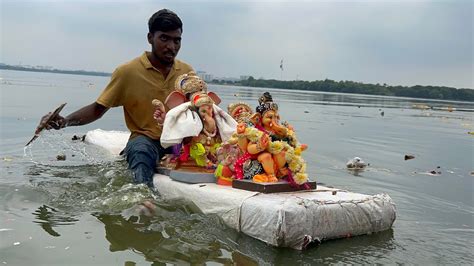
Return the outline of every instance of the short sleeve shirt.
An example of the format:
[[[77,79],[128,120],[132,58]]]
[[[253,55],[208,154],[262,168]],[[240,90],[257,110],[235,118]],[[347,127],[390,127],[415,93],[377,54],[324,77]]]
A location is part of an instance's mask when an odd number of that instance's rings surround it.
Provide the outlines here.
[[[147,56],[148,52],[144,52],[141,56],[125,64],[118,67],[113,73],[110,82],[96,101],[98,103],[108,108],[122,106],[124,111],[124,115],[126,124],[131,133],[131,139],[139,135],[144,135],[156,140],[160,138],[161,134],[161,127],[159,127],[153,117],[155,108],[152,104],[152,99],[157,99],[164,102],[166,98],[174,89],[174,84],[176,79],[179,75],[187,73],[193,70],[191,66],[181,61],[176,59],[171,70],[166,79],[160,71],[153,67]]]

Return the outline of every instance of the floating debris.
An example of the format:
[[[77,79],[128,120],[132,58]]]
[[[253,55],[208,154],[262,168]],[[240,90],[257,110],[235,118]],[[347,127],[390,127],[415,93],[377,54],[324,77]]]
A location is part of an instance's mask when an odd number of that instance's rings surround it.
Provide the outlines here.
[[[442,167],[438,166],[437,165],[436,169],[432,170],[427,172],[428,175],[432,175],[434,176],[441,175],[442,171],[441,173],[440,168]]]
[[[451,106],[446,106],[448,107],[441,107],[440,110],[445,111],[451,112],[456,111],[456,108],[455,108]]]
[[[474,171],[471,171],[470,174],[472,176],[474,176]]]
[[[65,161],[66,159],[66,155],[64,154],[58,154],[56,157],[57,160],[60,161]]]
[[[75,141],[78,140],[85,141],[86,135],[79,136],[75,135],[74,134],[71,140]]]
[[[304,113],[309,113],[309,111],[307,110],[305,110]]]
[[[468,134],[470,135],[474,135],[474,131],[469,131]]]
[[[384,112],[383,110],[380,114],[383,118],[384,115]]]
[[[404,158],[404,160],[408,160],[413,159],[416,157],[413,155],[405,155]]]
[[[348,170],[364,170],[368,165],[368,164],[364,162],[361,158],[357,157],[353,157],[355,158],[349,160],[346,164],[346,166]]]
[[[15,246],[20,245],[20,242],[14,242],[13,245]]]
[[[431,109],[431,107],[425,104],[414,104],[413,103],[412,108],[417,109],[425,110],[430,109]]]

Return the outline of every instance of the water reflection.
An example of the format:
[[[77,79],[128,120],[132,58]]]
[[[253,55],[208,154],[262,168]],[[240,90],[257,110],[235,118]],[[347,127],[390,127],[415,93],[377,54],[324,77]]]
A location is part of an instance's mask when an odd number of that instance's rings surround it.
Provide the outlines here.
[[[72,225],[79,220],[75,218],[69,214],[64,214],[53,208],[45,205],[41,205],[36,211],[32,213],[36,218],[33,222],[38,224],[50,235],[55,237],[59,237],[61,235],[52,228],[62,225]]]
[[[256,99],[265,91],[270,91],[275,101],[279,103],[287,102],[294,103],[308,103],[318,105],[331,105],[344,106],[367,107],[400,108],[408,109],[417,108],[420,106],[425,106],[429,109],[447,111],[453,108],[458,111],[466,111],[470,112],[474,111],[474,107],[472,102],[447,101],[443,100],[423,99],[371,95],[367,95],[344,93],[333,93],[313,91],[296,91],[275,89],[263,88],[254,88],[230,86],[224,86],[210,85],[211,90],[216,91],[224,100],[235,101],[236,96],[254,107],[257,103]],[[238,94],[234,93],[238,90]]]
[[[161,265],[165,263],[190,264],[201,264],[212,262],[230,265],[247,265],[270,264],[292,265],[300,263],[358,263],[362,262],[373,263],[375,258],[383,258],[386,253],[397,248],[394,242],[394,232],[390,230],[370,235],[356,237],[337,240],[328,240],[321,245],[305,251],[298,251],[287,248],[276,248],[230,229],[225,226],[218,218],[200,213],[196,206],[189,202],[179,201],[167,202],[158,200],[156,211],[153,216],[143,216],[138,213],[139,208],[134,207],[124,211],[120,214],[97,213],[93,214],[105,226],[105,237],[110,244],[109,251],[114,252],[130,250],[142,256],[153,265]]]
[[[152,265],[161,265],[166,263],[191,264],[202,264],[208,262],[214,262],[227,265],[233,264],[242,265],[256,265],[255,261],[249,257],[237,251],[225,242],[227,237],[218,234],[224,234],[224,225],[217,220],[207,217],[199,213],[197,207],[188,202],[174,201],[176,202],[155,202],[156,207],[154,216],[138,215],[139,208],[134,207],[118,214],[94,213],[95,217],[105,225],[105,237],[110,243],[109,250],[113,252],[130,250],[144,256],[146,260],[152,262]]]

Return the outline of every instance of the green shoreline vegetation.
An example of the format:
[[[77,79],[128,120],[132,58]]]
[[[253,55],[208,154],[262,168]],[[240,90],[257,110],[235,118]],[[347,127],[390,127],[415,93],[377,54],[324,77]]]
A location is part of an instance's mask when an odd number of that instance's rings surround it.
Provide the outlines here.
[[[48,69],[30,67],[16,66],[15,66],[4,64],[0,64],[0,69],[7,70],[25,71],[34,72],[43,72],[50,73],[69,74],[79,75],[98,76],[111,76],[111,73],[93,71],[77,70],[70,70]]]
[[[432,99],[464,101],[474,101],[474,90],[463,88],[459,89],[451,87],[441,86],[423,86],[419,85],[411,86],[392,86],[385,84],[369,84],[360,82],[348,81],[336,81],[328,79],[315,81],[303,81],[299,80],[291,81],[256,79],[249,77],[248,79],[238,82],[243,86],[273,88],[303,90],[327,92],[346,93],[362,94],[388,96],[406,97]]]
[[[385,84],[372,84],[350,81],[336,81],[328,79],[313,81],[304,81],[300,80],[286,81],[271,79],[256,79],[251,76],[246,80],[234,81],[215,79],[208,83],[212,84],[246,86],[251,87],[272,88],[294,90],[302,90],[328,92],[361,94],[402,97],[420,98],[446,100],[467,101],[474,102],[474,90],[465,88],[457,88],[442,86],[423,86],[419,85],[411,86],[392,86]],[[9,65],[5,64],[0,64],[0,69],[11,70],[68,74],[98,76],[110,76],[111,73],[91,71],[79,70],[40,69],[36,68]]]

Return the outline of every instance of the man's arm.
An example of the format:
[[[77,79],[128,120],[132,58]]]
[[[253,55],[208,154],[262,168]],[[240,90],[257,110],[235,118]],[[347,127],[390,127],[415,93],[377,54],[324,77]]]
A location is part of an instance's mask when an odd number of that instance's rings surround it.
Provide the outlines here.
[[[63,119],[65,119],[65,123],[64,127],[69,126],[78,126],[88,124],[95,121],[103,116],[103,115],[109,108],[106,107],[96,102],[93,103],[82,108],[72,113],[66,117]]]
[[[46,125],[48,114],[44,116],[41,120],[39,125],[38,125],[37,129],[43,126],[47,129],[58,129],[63,128],[69,126],[78,126],[88,124],[95,121],[103,116],[103,115],[109,108],[106,107],[96,102],[93,103],[82,108],[76,111],[65,117],[59,115],[51,121]]]

